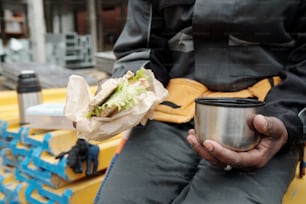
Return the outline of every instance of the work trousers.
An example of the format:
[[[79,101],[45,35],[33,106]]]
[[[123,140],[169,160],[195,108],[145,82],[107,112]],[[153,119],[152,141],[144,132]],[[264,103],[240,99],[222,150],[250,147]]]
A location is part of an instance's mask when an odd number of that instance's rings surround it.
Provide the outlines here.
[[[196,153],[186,139],[188,130],[193,127],[193,123],[177,124],[164,123],[156,121],[149,121],[146,126],[138,126],[132,130],[130,137],[119,156],[115,162],[98,194],[97,200],[99,204],[256,204],[278,204],[282,203],[282,198],[295,174],[298,160],[298,153],[297,149],[293,148],[288,153],[275,156],[265,167],[248,172],[236,170],[226,171],[222,168],[214,166],[203,159]]]

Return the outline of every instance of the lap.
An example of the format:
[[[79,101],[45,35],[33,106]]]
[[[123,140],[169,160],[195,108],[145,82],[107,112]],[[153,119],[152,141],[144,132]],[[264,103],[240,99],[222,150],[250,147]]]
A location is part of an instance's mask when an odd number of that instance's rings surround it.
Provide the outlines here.
[[[200,203],[211,204],[259,204],[281,204],[283,196],[292,180],[295,175],[297,162],[298,158],[296,153],[290,151],[290,153],[278,156],[272,159],[270,163],[266,167],[252,171],[246,172],[234,170],[230,171],[224,171],[224,170],[210,165],[204,160],[201,161],[199,165],[199,169],[196,175],[195,175],[186,190],[178,196],[173,204],[183,203],[186,204]]]
[[[251,203],[276,203],[274,202],[260,202],[266,200],[273,201],[281,199],[282,195],[285,191],[295,172],[296,156],[290,155],[284,155],[274,158],[268,166],[262,169],[252,172],[242,172],[236,171],[226,172],[222,169],[211,166],[205,160],[201,160],[197,154],[186,141],[187,131],[194,126],[191,124],[175,125],[154,121],[150,121],[145,127],[139,126],[132,131],[131,136],[123,149],[111,171],[100,194],[100,198],[99,203],[107,204],[110,203],[138,203],[142,204],[155,203],[214,203],[238,204],[240,199],[242,204]]]

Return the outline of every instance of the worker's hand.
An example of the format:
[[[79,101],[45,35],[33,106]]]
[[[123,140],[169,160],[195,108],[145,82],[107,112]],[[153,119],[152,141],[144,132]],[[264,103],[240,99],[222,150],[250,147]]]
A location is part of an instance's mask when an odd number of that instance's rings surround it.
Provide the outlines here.
[[[253,124],[258,133],[262,136],[258,144],[252,149],[248,151],[244,152],[238,152],[230,150],[224,147],[215,141],[209,140],[204,141],[203,144],[200,144],[195,135],[194,129],[191,129],[187,138],[188,141],[198,153],[200,156],[210,162],[211,164],[219,166],[223,168],[229,165],[233,168],[241,170],[251,170],[251,169],[264,167],[269,161],[281,148],[286,142],[288,137],[287,131],[284,125],[280,120],[275,117],[268,117],[261,115],[256,115],[253,120]]]

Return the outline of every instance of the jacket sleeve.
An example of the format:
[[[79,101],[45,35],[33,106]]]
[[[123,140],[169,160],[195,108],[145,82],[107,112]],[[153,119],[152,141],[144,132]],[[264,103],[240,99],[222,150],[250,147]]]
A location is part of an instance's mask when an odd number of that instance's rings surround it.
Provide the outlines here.
[[[170,59],[168,52],[168,40],[163,35],[163,21],[159,11],[158,6],[153,2],[158,2],[157,0],[150,2],[150,0],[134,0],[132,1],[128,1],[128,13],[126,23],[119,37],[114,46],[114,51],[116,58],[112,75],[114,77],[120,77],[129,70],[136,72],[135,71],[142,67],[144,67],[152,70],[158,80],[162,82],[165,87],[168,82],[168,70],[166,61]]]
[[[294,49],[290,53],[287,60],[287,65],[284,69],[280,74],[283,81],[277,86],[271,89],[270,93],[267,95],[266,99],[265,114],[277,117],[284,123],[287,129],[288,135],[288,140],[286,145],[282,148],[280,152],[287,152],[293,143],[298,142],[301,138],[303,134],[303,128],[302,123],[298,116],[299,111],[306,107],[306,4],[304,0],[304,4],[300,6],[300,12],[297,18],[298,19],[296,23],[294,23],[295,27],[293,29],[292,35],[294,36],[296,43]]]

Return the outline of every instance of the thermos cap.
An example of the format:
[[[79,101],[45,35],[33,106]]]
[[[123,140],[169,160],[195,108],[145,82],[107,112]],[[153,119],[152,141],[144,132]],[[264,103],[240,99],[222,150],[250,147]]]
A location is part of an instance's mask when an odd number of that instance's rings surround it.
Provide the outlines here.
[[[33,70],[22,70],[18,76],[18,81],[16,91],[17,89],[17,93],[24,93],[37,92],[41,91],[41,86],[36,74]]]

